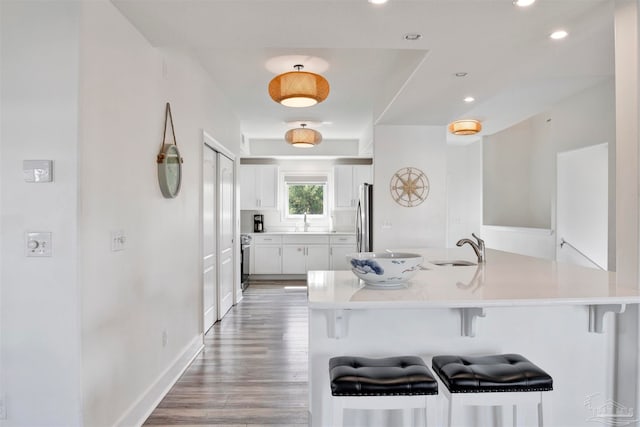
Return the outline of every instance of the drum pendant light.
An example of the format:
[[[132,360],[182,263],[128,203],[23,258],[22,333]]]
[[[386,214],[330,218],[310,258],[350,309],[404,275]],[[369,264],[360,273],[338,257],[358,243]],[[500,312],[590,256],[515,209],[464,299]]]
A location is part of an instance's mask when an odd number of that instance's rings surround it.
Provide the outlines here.
[[[309,72],[301,71],[305,66],[299,64],[294,66],[297,71],[288,72],[277,76],[269,82],[269,94],[273,100],[283,105],[290,107],[306,107],[314,105],[325,100],[329,93],[329,83],[323,76]]]
[[[291,129],[285,133],[285,138],[286,142],[297,148],[311,148],[319,144],[322,140],[322,135],[317,131],[313,129],[306,128],[306,124],[302,123],[300,128]]]
[[[449,124],[448,128],[449,132],[455,135],[473,135],[481,131],[482,127],[481,123],[477,120],[467,119],[457,120]]]

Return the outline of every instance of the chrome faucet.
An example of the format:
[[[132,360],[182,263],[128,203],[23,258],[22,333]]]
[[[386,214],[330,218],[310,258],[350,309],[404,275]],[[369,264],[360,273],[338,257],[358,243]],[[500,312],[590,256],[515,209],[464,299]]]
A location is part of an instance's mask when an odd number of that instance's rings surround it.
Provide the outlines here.
[[[307,232],[310,224],[307,221],[307,212],[304,213],[303,224],[303,228],[304,232]]]
[[[477,243],[470,239],[466,238],[460,239],[456,244],[456,246],[460,247],[466,243],[468,243],[473,249],[477,256],[478,264],[485,263],[485,245],[484,240],[480,239],[474,232],[472,235],[477,241]]]

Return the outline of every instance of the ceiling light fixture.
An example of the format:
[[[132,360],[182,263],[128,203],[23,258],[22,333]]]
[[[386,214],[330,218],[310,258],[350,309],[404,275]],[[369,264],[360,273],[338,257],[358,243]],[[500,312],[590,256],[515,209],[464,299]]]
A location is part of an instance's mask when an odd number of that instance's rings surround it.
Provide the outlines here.
[[[383,4],[387,2],[389,0],[368,0],[369,3],[379,5],[379,4]]]
[[[551,33],[549,37],[552,39],[557,40],[563,39],[568,36],[568,32],[564,30],[558,30]]]
[[[515,5],[521,7],[526,7],[531,5],[536,1],[534,0],[514,0],[513,3]]]
[[[474,102],[475,100],[475,98],[471,96],[468,96],[464,98],[464,102],[469,103]]]
[[[286,142],[297,148],[311,148],[319,144],[322,140],[322,135],[317,131],[313,129],[306,128],[306,124],[302,123],[300,128],[291,129],[285,133],[285,138]]]
[[[323,76],[309,72],[301,71],[305,66],[299,64],[294,66],[296,71],[289,72],[278,75],[269,83],[269,94],[273,100],[283,105],[290,107],[309,107],[325,100],[329,93],[329,84]]]
[[[449,124],[448,128],[449,132],[455,135],[473,135],[481,131],[482,127],[481,123],[477,120],[469,119],[464,119],[460,120],[456,120]]]

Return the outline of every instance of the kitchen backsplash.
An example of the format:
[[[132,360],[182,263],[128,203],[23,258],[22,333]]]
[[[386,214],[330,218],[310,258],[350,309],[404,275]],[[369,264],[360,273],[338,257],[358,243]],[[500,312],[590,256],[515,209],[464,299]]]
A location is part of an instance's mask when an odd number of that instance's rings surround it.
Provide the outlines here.
[[[253,232],[253,214],[264,214],[264,232],[303,231],[303,225],[302,221],[282,221],[281,211],[275,210],[241,210],[241,233],[249,233]],[[334,210],[331,214],[331,220],[311,220],[308,231],[325,231],[348,232],[355,232],[355,210],[347,209],[349,210]]]

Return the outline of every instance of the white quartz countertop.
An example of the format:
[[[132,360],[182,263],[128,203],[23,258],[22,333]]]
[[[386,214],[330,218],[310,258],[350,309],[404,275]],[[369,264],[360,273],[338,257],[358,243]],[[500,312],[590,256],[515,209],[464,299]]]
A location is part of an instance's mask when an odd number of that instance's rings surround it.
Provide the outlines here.
[[[301,231],[271,231],[267,232],[263,232],[245,233],[242,234],[261,235],[355,235],[355,232],[341,232],[319,231],[309,231],[305,232]]]
[[[494,250],[486,250],[486,263],[472,266],[438,266],[429,262],[437,260],[466,260],[476,262],[476,256],[470,247],[445,249],[400,249],[396,251],[420,253],[424,256],[423,270],[418,272],[408,283],[394,288],[382,288],[366,285],[350,271],[309,271],[308,276],[308,297],[310,309],[418,308],[424,307],[443,308],[554,305],[584,305],[640,303],[640,291],[631,285],[623,286],[616,281],[616,273]]]

